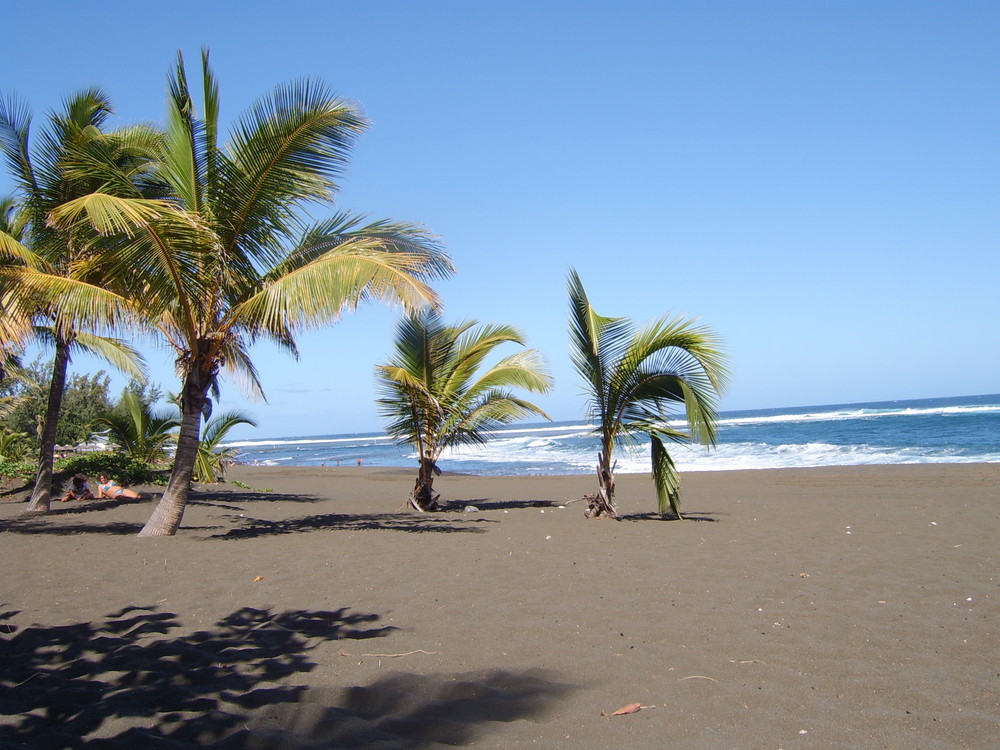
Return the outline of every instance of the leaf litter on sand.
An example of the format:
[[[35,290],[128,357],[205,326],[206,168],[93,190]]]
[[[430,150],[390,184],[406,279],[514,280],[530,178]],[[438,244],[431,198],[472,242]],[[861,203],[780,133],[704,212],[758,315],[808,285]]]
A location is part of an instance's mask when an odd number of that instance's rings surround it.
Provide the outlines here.
[[[643,708],[652,708],[655,706],[643,706],[639,703],[629,703],[609,714],[601,711],[601,716],[609,717],[610,716],[616,716],[632,714],[637,712]]]

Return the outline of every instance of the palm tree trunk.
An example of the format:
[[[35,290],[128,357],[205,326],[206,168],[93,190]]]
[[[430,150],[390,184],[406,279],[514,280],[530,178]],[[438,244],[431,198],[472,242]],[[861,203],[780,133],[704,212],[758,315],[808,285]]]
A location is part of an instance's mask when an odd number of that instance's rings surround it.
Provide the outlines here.
[[[599,517],[603,515],[617,519],[618,515],[615,500],[615,489],[614,470],[615,466],[610,464],[611,448],[607,448],[598,455],[597,471],[599,486],[599,492],[594,495],[587,496],[588,504],[588,509],[585,514],[586,517]]]
[[[166,490],[150,518],[140,532],[138,537],[150,537],[171,536],[175,534],[181,522],[188,497],[199,445],[202,410],[212,379],[195,370],[186,376],[181,403],[182,417],[173,466]]]
[[[54,452],[59,417],[70,359],[69,343],[57,334],[52,375],[44,424],[40,440],[39,466],[35,484],[26,512],[46,513],[50,511],[54,462]]]
[[[439,495],[433,492],[433,483],[435,474],[441,474],[433,458],[427,455],[422,455],[417,479],[409,500],[411,506],[416,510],[423,512],[436,510],[438,506],[437,502]]]

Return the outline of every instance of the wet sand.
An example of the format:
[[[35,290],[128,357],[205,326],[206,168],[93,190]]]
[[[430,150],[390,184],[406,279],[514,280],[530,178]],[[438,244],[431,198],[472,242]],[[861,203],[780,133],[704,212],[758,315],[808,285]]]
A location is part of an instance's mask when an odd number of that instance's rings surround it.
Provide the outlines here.
[[[153,509],[150,501],[57,503],[46,517],[26,517],[16,494],[0,495],[0,747],[426,748],[465,745],[481,748],[994,748],[1000,735],[1000,465],[923,465],[685,474],[682,522],[658,520],[648,476],[618,476],[622,521],[584,519],[581,496],[596,489],[594,477],[441,477],[435,485],[445,499],[480,510],[419,515],[400,508],[414,473],[398,469],[237,467],[230,475],[256,489],[224,485],[197,488],[178,537],[152,540],[134,537]],[[607,716],[628,704],[640,704],[636,713]]]

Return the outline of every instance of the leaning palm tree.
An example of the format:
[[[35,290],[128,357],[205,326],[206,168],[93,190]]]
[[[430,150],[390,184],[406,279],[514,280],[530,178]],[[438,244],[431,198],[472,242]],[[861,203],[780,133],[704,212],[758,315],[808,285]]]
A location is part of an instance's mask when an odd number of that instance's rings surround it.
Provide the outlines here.
[[[427,310],[404,318],[398,326],[393,358],[376,368],[382,397],[378,401],[381,414],[388,419],[387,433],[401,443],[411,445],[416,449],[419,466],[418,475],[409,502],[415,510],[424,511],[437,509],[437,496],[433,490],[434,475],[440,473],[437,462],[445,448],[464,445],[482,445],[495,428],[535,415],[549,418],[539,407],[514,395],[509,388],[517,387],[541,394],[551,389],[551,378],[538,351],[529,349],[507,356],[483,372],[479,371],[485,360],[498,346],[509,342],[524,345],[523,336],[511,326],[499,324],[479,326],[473,321],[447,326],[436,311]]]
[[[202,112],[199,118],[180,54],[168,97],[168,123],[154,178],[168,186],[168,200],[122,199],[99,193],[63,207],[54,218],[71,226],[82,221],[103,233],[130,236],[115,252],[113,276],[127,268],[142,283],[144,307],[166,342],[174,349],[180,379],[181,423],[173,468],[165,493],[139,536],[173,535],[181,522],[197,457],[203,407],[220,374],[227,374],[252,393],[263,395],[249,349],[257,340],[270,340],[295,356],[295,331],[332,323],[346,310],[368,301],[399,303],[409,310],[439,301],[427,281],[451,274],[452,264],[434,238],[418,226],[387,221],[369,222],[342,212],[314,226],[305,226],[305,208],[310,204],[330,205],[353,145],[367,124],[355,108],[313,80],[278,87],[235,123],[228,146],[219,145],[219,94],[206,51],[202,51]]]
[[[717,401],[728,375],[718,338],[711,330],[690,319],[663,317],[636,331],[628,319],[599,316],[592,307],[576,271],[569,272],[571,357],[576,370],[585,382],[590,414],[601,442],[598,464],[599,493],[589,497],[588,515],[617,517],[613,456],[616,443],[633,443],[637,435],[647,435],[651,442],[652,476],[658,493],[660,515],[666,515],[668,504],[678,519],[682,518],[679,507],[679,477],[665,441],[685,443],[695,441],[714,446],[717,432]],[[670,422],[682,406],[686,415],[687,431],[675,427]]]
[[[106,248],[107,240],[85,227],[55,227],[50,220],[54,210],[77,197],[131,182],[128,176],[141,163],[135,147],[144,129],[132,129],[110,134],[101,131],[112,111],[106,95],[96,89],[82,92],[68,100],[62,112],[51,115],[36,148],[30,143],[31,117],[26,107],[11,96],[0,100],[0,149],[16,182],[20,200],[18,236],[6,231],[0,241],[9,253],[18,241],[38,262],[29,262],[16,281],[22,300],[30,299],[31,312],[40,322],[40,337],[54,348],[52,378],[40,439],[39,468],[28,511],[43,512],[49,510],[53,465],[53,451],[64,386],[74,348],[94,353],[133,377],[143,377],[141,360],[135,350],[120,339],[99,335],[118,325],[131,308],[130,299],[112,290],[117,279],[96,275],[92,261]]]

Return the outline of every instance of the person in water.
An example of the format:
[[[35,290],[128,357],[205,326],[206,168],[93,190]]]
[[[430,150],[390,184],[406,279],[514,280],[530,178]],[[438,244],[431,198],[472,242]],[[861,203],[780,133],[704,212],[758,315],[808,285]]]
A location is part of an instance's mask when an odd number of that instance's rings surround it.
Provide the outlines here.
[[[139,499],[141,496],[133,490],[125,488],[120,485],[114,480],[109,478],[104,474],[100,474],[98,478],[97,493],[97,498],[109,498],[113,499],[123,497],[134,499]]]

